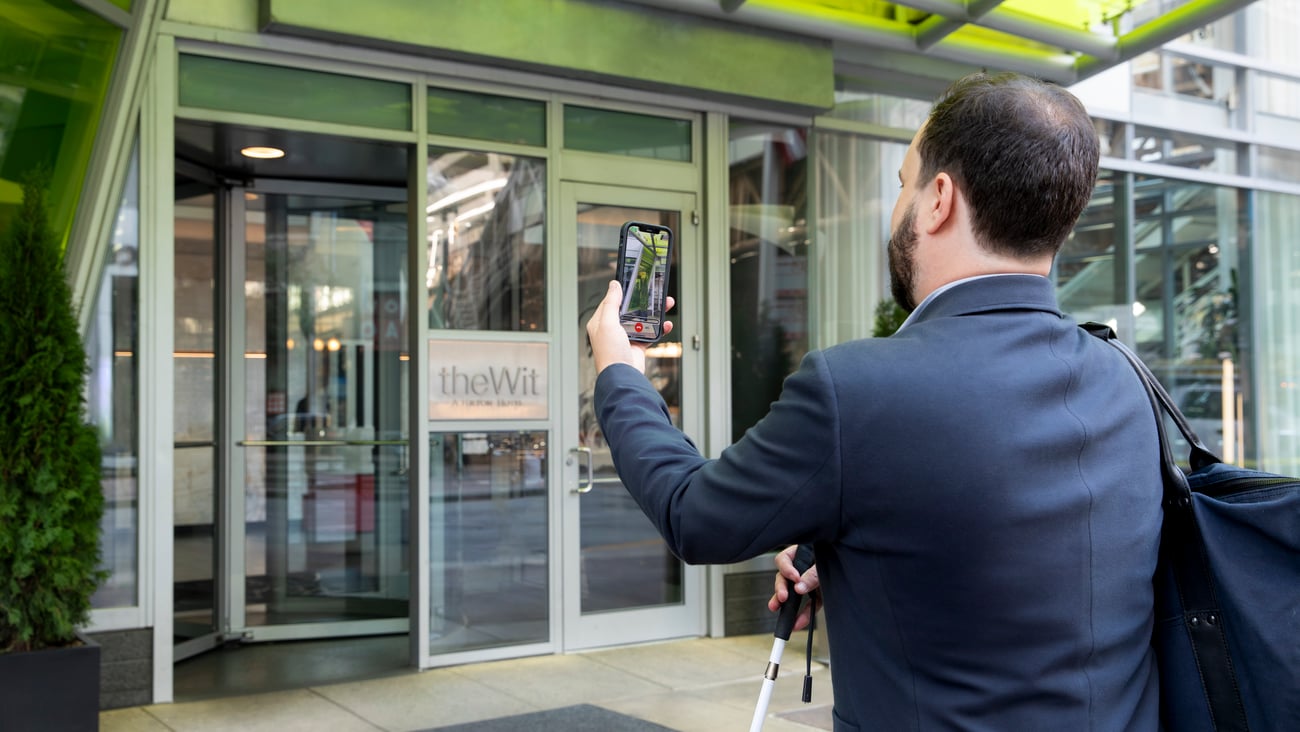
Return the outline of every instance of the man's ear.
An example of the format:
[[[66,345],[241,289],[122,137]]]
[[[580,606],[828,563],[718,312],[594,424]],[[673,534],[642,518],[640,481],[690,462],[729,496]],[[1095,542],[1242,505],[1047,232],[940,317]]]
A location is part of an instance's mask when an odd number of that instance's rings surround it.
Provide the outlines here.
[[[927,187],[928,199],[925,209],[924,217],[921,223],[925,232],[931,234],[938,232],[952,218],[955,208],[957,193],[955,184],[950,175],[944,172],[938,172]]]

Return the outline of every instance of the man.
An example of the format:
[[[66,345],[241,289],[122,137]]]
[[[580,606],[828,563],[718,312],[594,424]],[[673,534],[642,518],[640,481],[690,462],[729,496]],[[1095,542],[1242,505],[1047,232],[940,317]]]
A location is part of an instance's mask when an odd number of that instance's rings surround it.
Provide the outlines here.
[[[618,324],[616,283],[587,326],[599,374],[595,390],[597,413],[623,482],[678,556],[691,563],[733,563],[790,543],[813,543],[817,566],[802,579],[805,593],[821,582],[833,673],[835,730],[1154,730],[1158,728],[1156,673],[1150,648],[1153,618],[1152,582],[1161,520],[1158,445],[1151,405],[1128,364],[1115,349],[1082,331],[1058,309],[1049,273],[1053,259],[1090,197],[1098,166],[1098,139],[1080,102],[1062,89],[1014,74],[976,75],[957,81],[940,99],[905,153],[888,251],[893,297],[912,314],[894,337],[856,341],[809,353],[765,418],[715,460],[707,460],[669,422],[663,403],[642,375],[644,352],[630,345]],[[798,580],[784,553],[780,571]]]

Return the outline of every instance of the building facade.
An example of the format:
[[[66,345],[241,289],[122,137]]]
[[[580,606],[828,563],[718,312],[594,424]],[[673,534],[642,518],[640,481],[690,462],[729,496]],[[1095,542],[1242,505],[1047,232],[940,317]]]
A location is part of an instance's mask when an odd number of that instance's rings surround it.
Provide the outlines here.
[[[16,199],[17,174],[41,159],[55,163],[52,184],[91,359],[88,411],[104,437],[103,560],[111,574],[96,596],[91,631],[106,642],[105,665],[116,684],[106,706],[173,700],[175,664],[232,643],[368,637],[405,637],[408,665],[419,668],[689,636],[765,630],[770,557],[728,567],[688,567],[669,554],[616,479],[590,404],[594,373],[583,327],[613,274],[619,227],[628,220],[667,225],[677,233],[669,290],[678,301],[673,336],[650,349],[649,372],[677,424],[714,455],[762,416],[806,351],[874,333],[878,306],[888,297],[885,245],[901,156],[943,82],[985,62],[1035,53],[1053,63],[1039,26],[1016,26],[1022,10],[994,13],[973,39],[1026,27],[1030,50],[982,52],[960,33],[917,56],[863,55],[870,33],[817,14],[853,10],[926,33],[945,29],[924,12],[883,3],[726,3],[652,2],[345,3],[299,0],[88,0],[76,3],[6,2],[0,112],[0,222]],[[1300,214],[1300,59],[1294,46],[1300,2],[1150,3],[1122,12],[1096,2],[1088,23],[1130,28],[1193,8],[1195,28],[1141,54],[1116,54],[1073,86],[1094,117],[1104,153],[1097,192],[1053,270],[1063,308],[1078,319],[1111,322],[1160,375],[1206,441],[1233,462],[1300,474],[1300,249],[1292,242]],[[1066,43],[1095,43],[1060,30]]]

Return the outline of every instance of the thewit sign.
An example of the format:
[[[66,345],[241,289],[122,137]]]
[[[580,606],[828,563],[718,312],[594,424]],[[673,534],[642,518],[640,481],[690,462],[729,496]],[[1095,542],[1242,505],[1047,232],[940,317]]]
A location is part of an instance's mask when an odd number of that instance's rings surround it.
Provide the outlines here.
[[[548,388],[547,383],[549,343],[493,342],[457,340],[429,340],[429,419],[546,419],[548,415]]]

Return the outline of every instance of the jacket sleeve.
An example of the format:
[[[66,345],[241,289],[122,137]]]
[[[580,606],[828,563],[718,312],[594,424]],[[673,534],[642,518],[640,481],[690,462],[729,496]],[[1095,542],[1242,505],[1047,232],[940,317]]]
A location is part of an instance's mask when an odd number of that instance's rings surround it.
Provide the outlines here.
[[[716,460],[705,459],[690,440],[671,424],[665,403],[641,373],[626,364],[608,367],[599,375],[595,388],[595,408],[620,479],[678,557],[689,563],[735,563],[789,544],[833,540],[839,533],[841,490],[838,407],[824,358],[817,351],[806,356],[798,371],[786,379],[781,396],[768,414]]]

